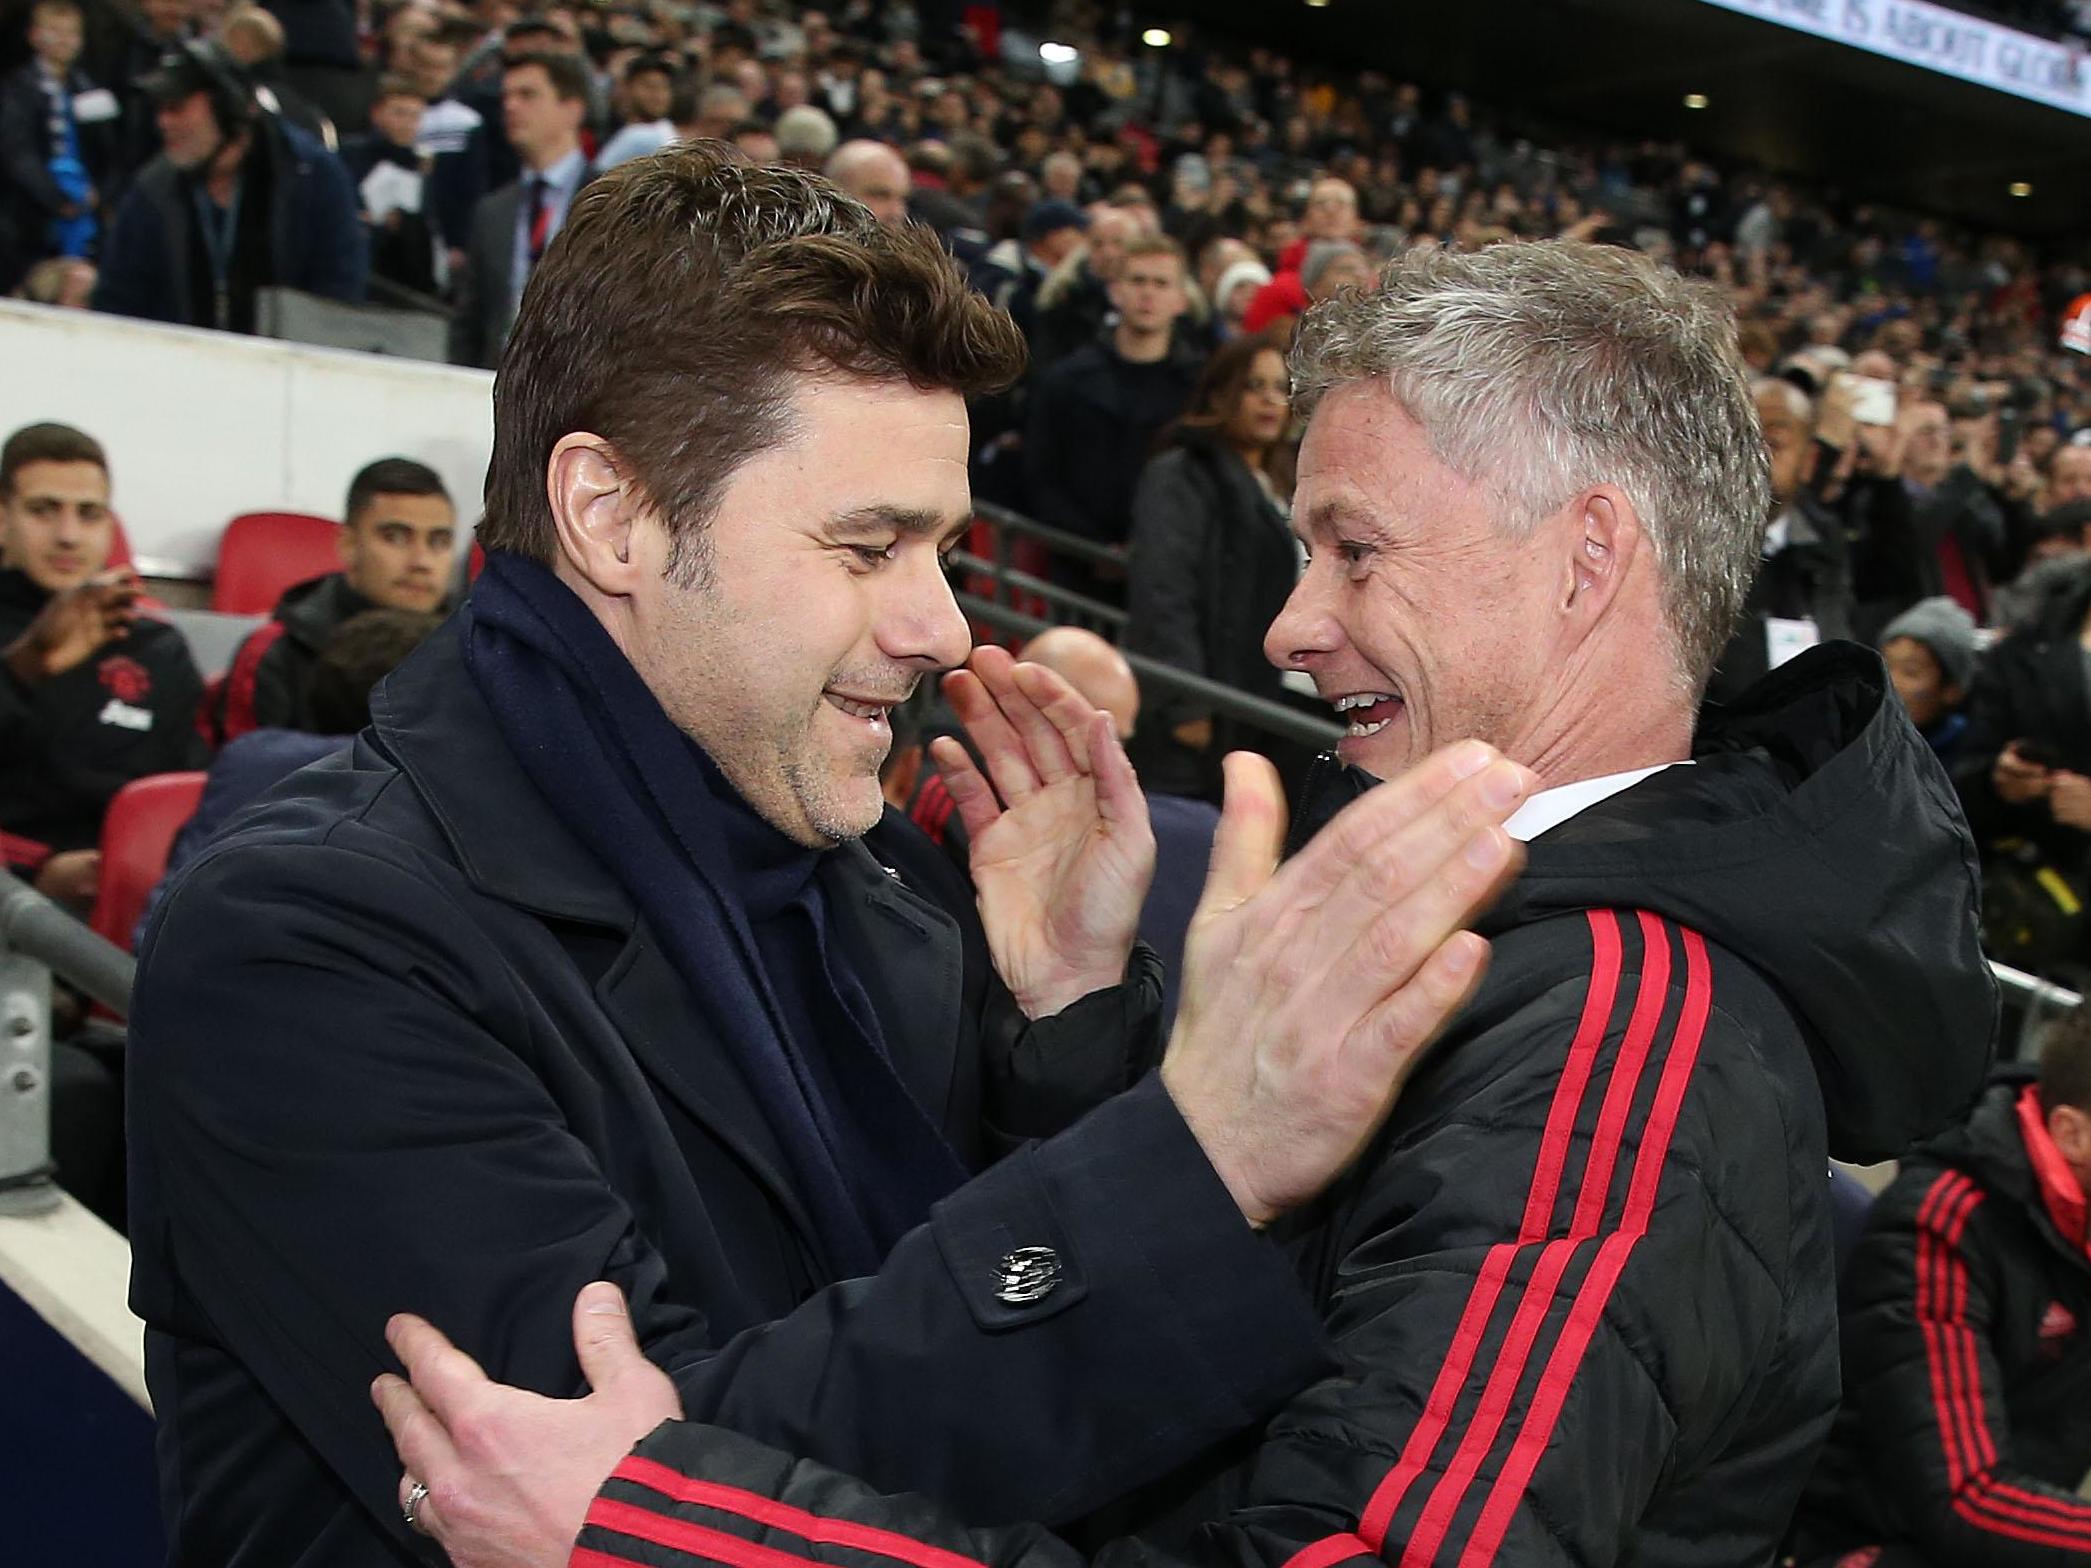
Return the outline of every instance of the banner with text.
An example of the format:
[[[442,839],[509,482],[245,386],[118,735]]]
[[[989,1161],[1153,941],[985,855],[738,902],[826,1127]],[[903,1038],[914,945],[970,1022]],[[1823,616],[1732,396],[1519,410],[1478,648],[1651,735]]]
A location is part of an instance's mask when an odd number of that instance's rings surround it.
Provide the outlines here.
[[[1705,0],[1711,4],[2090,118],[2091,92],[2083,48],[2045,40],[1922,0]]]

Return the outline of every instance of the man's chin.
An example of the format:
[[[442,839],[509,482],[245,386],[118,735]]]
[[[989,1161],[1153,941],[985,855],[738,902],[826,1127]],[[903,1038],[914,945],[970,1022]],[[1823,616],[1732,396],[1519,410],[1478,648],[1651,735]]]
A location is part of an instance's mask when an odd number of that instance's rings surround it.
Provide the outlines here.
[[[1370,735],[1345,735],[1338,743],[1336,750],[1339,760],[1382,779],[1391,779],[1402,773],[1418,759],[1414,756],[1415,740],[1406,705]]]

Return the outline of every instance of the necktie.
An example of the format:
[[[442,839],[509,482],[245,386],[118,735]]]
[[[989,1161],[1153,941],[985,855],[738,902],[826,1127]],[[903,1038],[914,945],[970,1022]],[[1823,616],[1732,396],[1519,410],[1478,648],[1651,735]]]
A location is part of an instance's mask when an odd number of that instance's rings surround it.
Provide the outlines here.
[[[550,236],[551,211],[549,197],[549,182],[540,176],[530,180],[531,212],[528,245],[528,260],[532,270],[542,256]]]

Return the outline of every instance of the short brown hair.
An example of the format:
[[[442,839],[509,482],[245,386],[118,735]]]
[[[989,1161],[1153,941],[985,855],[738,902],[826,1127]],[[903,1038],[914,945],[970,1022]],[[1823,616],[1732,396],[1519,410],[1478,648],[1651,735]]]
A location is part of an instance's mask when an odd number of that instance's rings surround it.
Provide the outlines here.
[[[2091,1005],[2080,1005],[2050,1026],[2041,1047],[2038,1060],[2038,1082],[2043,1106],[2050,1110],[2065,1104],[2091,1113]]]
[[[1156,233],[1139,236],[1129,241],[1123,249],[1123,264],[1138,258],[1157,256],[1168,256],[1176,259],[1181,274],[1188,275],[1189,268],[1185,250],[1175,239],[1165,234]]]
[[[546,51],[527,51],[504,56],[502,69],[504,74],[524,68],[535,67],[544,70],[554,96],[561,101],[588,103],[590,95],[590,85],[586,67],[571,55]]]
[[[1013,322],[970,289],[932,235],[919,227],[894,231],[822,177],[792,168],[749,166],[724,144],[698,141],[621,165],[586,186],[528,283],[494,386],[494,439],[479,537],[488,549],[509,549],[548,563],[557,551],[545,480],[552,447],[570,431],[593,431],[611,443],[676,540],[670,570],[684,570],[730,476],[743,462],[786,438],[794,378],[826,371],[970,395],[1006,388],[1023,370],[1024,342]]]
[[[108,474],[108,463],[102,446],[92,437],[74,427],[52,422],[30,424],[14,432],[0,448],[0,498],[12,496],[16,477],[22,469],[34,463],[92,463]]]

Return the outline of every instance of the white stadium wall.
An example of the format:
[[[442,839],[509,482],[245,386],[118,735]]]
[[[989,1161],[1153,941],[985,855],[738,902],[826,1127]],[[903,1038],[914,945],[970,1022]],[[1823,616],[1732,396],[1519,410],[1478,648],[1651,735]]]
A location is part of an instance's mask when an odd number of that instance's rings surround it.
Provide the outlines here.
[[[397,455],[419,459],[443,475],[467,527],[477,519],[491,442],[491,376],[485,372],[139,322],[0,300],[0,435],[40,419],[74,424],[101,440],[111,460],[115,502],[140,570],[150,576],[204,578],[210,572],[220,531],[230,517],[247,511],[294,510],[337,518],[352,474],[374,458]]]

